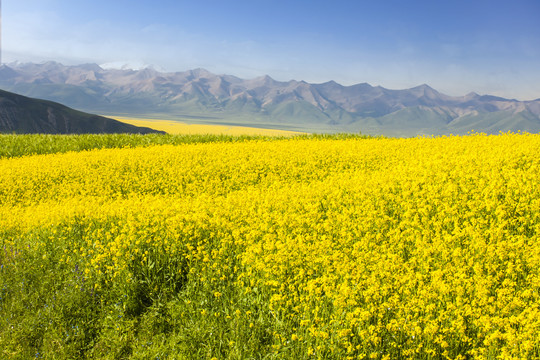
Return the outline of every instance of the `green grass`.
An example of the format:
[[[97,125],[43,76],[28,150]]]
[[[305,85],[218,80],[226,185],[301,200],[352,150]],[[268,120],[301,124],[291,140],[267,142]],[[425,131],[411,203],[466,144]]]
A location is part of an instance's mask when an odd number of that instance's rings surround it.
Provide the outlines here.
[[[65,135],[48,135],[44,134],[30,135],[15,135],[5,134],[0,136],[0,157],[15,157],[29,155],[60,153],[72,151],[80,151],[96,149],[135,147],[170,144],[177,145],[195,143],[218,142],[232,142],[258,139],[264,137],[252,136],[201,135],[172,135],[150,134],[146,135],[132,134],[103,134]]]
[[[0,241],[0,315],[0,358],[5,359],[192,359],[261,359],[271,352],[272,340],[266,329],[276,328],[276,319],[270,312],[261,311],[262,304],[268,300],[255,293],[248,295],[239,292],[235,286],[236,274],[231,270],[230,279],[218,289],[211,288],[200,279],[201,272],[196,263],[187,264],[185,259],[168,257],[162,249],[150,249],[147,262],[133,261],[131,269],[132,280],[118,279],[104,283],[97,283],[91,274],[86,274],[78,265],[84,259],[74,257],[69,265],[60,261],[63,254],[85,244],[83,233],[96,227],[104,229],[115,225],[115,218],[104,224],[81,219],[52,228],[39,230],[27,237],[15,247]],[[200,232],[193,242],[204,241],[212,247],[210,230]],[[166,236],[167,228],[162,228],[156,235]],[[231,307],[241,309],[241,313],[230,313]],[[213,296],[217,289],[221,292],[219,297]],[[0,239],[10,235],[0,233]],[[236,261],[232,255],[231,266]]]
[[[248,135],[214,135],[210,134],[198,135],[172,135],[150,134],[145,135],[133,134],[100,134],[66,135],[31,134],[30,135],[0,134],[0,158],[45,154],[60,153],[72,151],[82,151],[96,149],[135,147],[169,144],[173,145],[215,142],[240,142],[254,140],[284,140],[288,137],[275,137]],[[298,135],[304,138],[329,139],[360,138],[366,138],[370,136],[358,134],[315,134],[311,135]]]

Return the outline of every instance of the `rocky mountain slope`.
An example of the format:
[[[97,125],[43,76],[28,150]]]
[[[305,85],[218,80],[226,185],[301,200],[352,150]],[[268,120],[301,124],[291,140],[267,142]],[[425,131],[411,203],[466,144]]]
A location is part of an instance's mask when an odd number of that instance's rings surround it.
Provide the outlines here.
[[[30,133],[63,134],[104,133],[140,133],[144,134],[158,132],[153,129],[138,127],[127,124],[111,119],[74,110],[60,104],[49,101],[34,99],[8,92],[0,90],[0,133]]]
[[[0,67],[0,87],[26,95],[57,101],[88,111],[122,115],[156,115],[174,119],[189,118],[195,122],[237,124],[309,131],[360,131],[364,133],[406,136],[425,134],[465,133],[472,130],[494,133],[501,131],[540,132],[540,100],[520,101],[472,93],[459,97],[447,96],[426,85],[403,90],[392,90],[364,83],[351,86],[343,86],[335,82],[312,84],[301,81],[278,82],[267,76],[247,80],[228,75],[217,75],[201,69],[172,73],[162,73],[150,68],[139,70],[106,70],[94,64],[71,66],[51,62],[43,64],[13,64]]]

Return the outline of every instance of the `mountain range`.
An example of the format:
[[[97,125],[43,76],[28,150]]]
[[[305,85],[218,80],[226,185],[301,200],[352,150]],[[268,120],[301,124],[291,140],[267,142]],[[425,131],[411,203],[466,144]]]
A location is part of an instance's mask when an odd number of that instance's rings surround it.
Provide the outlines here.
[[[0,66],[0,88],[25,95],[60,102],[74,108],[101,114],[186,120],[197,123],[244,125],[314,132],[359,132],[376,135],[401,136],[462,134],[472,130],[490,133],[502,131],[526,131],[535,133],[540,131],[540,100],[522,101],[472,93],[458,97],[445,95],[424,84],[410,89],[392,90],[364,83],[345,87],[333,81],[317,84],[294,80],[283,82],[264,76],[248,80],[229,75],[217,75],[203,69],[167,73],[148,68],[140,70],[119,69],[104,69],[95,64],[68,66],[53,62],[41,64],[17,63]]]
[[[116,120],[75,110],[54,102],[30,98],[9,92],[0,90],[0,133],[14,133],[71,134],[98,133],[139,133],[143,134],[152,133],[162,133],[149,128],[133,126]]]

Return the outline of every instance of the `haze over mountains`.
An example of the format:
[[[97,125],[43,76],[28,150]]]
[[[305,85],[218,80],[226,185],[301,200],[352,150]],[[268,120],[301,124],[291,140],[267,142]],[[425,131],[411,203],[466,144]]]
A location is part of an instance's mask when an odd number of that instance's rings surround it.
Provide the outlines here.
[[[42,64],[13,64],[0,66],[0,88],[26,95],[56,101],[78,109],[95,113],[140,117],[154,116],[170,119],[187,119],[197,123],[234,124],[317,132],[359,131],[368,134],[396,136],[460,134],[473,130],[491,133],[502,131],[517,131],[540,132],[540,100],[520,101],[472,93],[458,97],[447,96],[426,85],[404,90],[391,90],[363,83],[351,86],[343,86],[333,81],[321,84],[311,84],[301,81],[278,82],[267,76],[247,80],[228,75],[216,75],[202,69],[171,73],[163,73],[150,68],[139,70],[106,70],[95,64],[68,66],[53,62]]]

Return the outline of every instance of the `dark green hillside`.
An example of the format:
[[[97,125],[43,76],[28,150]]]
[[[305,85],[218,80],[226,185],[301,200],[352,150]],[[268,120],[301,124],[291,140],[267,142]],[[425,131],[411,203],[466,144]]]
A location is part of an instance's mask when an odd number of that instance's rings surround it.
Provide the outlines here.
[[[108,133],[139,133],[143,134],[152,133],[162,133],[153,129],[134,126],[101,116],[86,113],[75,110],[54,102],[30,98],[5,91],[0,90],[0,133],[16,133],[73,134]]]

